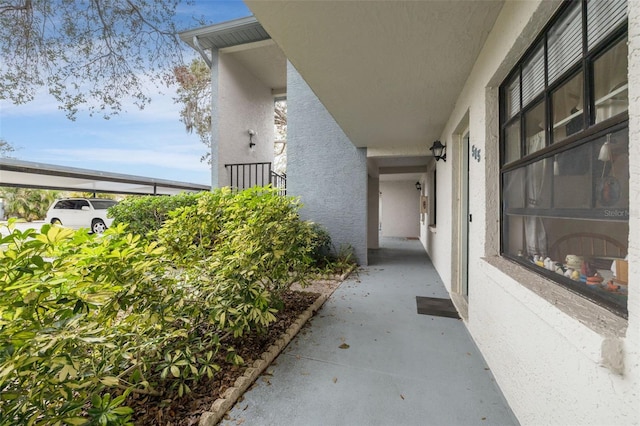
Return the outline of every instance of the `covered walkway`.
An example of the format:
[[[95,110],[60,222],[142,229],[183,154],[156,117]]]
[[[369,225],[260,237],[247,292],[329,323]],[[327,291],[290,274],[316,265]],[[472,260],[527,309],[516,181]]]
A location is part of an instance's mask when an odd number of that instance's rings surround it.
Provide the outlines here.
[[[301,331],[256,384],[232,410],[222,424],[229,425],[503,425],[518,424],[462,321],[450,318],[416,314],[416,296],[446,298],[448,294],[419,241],[399,239],[381,239],[381,248],[370,253],[370,265],[348,279],[337,289],[313,319]]]

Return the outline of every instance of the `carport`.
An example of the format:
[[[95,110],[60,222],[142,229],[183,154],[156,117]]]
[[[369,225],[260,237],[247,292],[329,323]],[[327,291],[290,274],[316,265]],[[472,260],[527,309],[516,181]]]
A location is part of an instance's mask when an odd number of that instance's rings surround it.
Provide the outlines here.
[[[159,179],[132,175],[107,172],[10,159],[0,159],[0,186],[17,187],[85,192],[148,195],[173,195],[183,192],[192,192],[209,191],[212,186],[199,184]]]

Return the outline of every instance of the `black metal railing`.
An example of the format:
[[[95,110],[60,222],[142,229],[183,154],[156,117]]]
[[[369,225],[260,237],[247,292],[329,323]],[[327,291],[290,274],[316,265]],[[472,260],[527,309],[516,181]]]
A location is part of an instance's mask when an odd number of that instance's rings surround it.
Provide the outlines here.
[[[273,187],[278,189],[279,196],[280,195],[286,195],[286,173],[279,174],[273,171],[271,173],[271,183]]]
[[[263,162],[259,163],[248,163],[224,164],[228,172],[230,187],[236,190],[241,190],[257,186],[265,186],[269,184],[278,189],[279,195],[286,195],[286,173],[279,174],[272,170],[272,163],[268,162]]]

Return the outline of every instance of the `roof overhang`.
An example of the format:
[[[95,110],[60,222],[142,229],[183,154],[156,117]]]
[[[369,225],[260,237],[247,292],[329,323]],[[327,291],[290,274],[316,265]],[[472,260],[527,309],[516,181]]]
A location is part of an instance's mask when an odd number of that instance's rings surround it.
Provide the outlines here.
[[[180,38],[203,55],[207,55],[202,50],[218,50],[220,54],[228,55],[238,62],[267,86],[271,88],[274,97],[286,96],[286,57],[255,17],[247,17],[186,31],[179,34]]]
[[[427,152],[431,143],[439,138],[486,39],[503,5],[503,0],[447,1],[288,1],[244,0],[247,5],[355,145],[379,149],[399,148],[405,152]]]
[[[207,26],[185,31],[178,33],[181,39],[195,49],[197,48],[194,42],[195,38],[203,49],[221,49],[271,39],[260,23],[252,16]]]
[[[184,192],[192,192],[209,191],[212,187],[205,185],[151,178],[132,175],[105,172],[9,159],[0,159],[0,186],[22,187],[44,189],[63,190],[83,192],[98,192],[124,194],[153,195],[172,195]]]

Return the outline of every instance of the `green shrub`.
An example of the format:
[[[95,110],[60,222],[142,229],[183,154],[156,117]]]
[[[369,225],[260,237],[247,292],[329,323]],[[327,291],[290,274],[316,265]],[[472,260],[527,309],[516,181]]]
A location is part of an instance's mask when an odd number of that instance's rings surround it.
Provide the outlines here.
[[[129,393],[156,395],[168,399],[188,393],[193,384],[205,377],[212,378],[220,368],[216,363],[216,354],[224,354],[229,362],[243,363],[230,344],[230,337],[263,330],[274,321],[282,293],[295,281],[303,281],[313,262],[312,255],[318,246],[319,236],[313,225],[298,218],[298,200],[279,196],[272,188],[255,188],[236,194],[227,189],[191,196],[194,204],[183,206],[172,212],[158,233],[158,242],[128,232],[125,225],[114,225],[102,235],[77,232],[47,224],[41,230],[13,231],[0,242],[0,327],[0,425],[21,424],[129,424],[132,410],[124,404]],[[134,205],[124,206],[126,214],[136,217]],[[151,229],[152,220],[146,220],[145,230]]]
[[[312,229],[313,235],[311,244],[312,254],[313,259],[317,264],[321,263],[326,260],[329,255],[331,254],[332,242],[330,234],[323,228],[317,224],[313,224]]]
[[[0,198],[4,198],[4,212],[6,217],[11,218],[20,218],[29,221],[44,219],[48,208],[61,192],[57,191],[13,187],[0,187]]]
[[[191,193],[182,193],[171,196],[136,196],[128,197],[109,209],[109,216],[114,218],[114,225],[119,224],[127,224],[130,232],[143,236],[152,234],[159,229],[168,217],[169,212],[180,207],[196,204],[197,194]]]
[[[281,294],[295,282],[303,282],[313,262],[311,256],[313,249],[314,232],[311,224],[300,220],[298,214],[299,202],[293,198],[279,196],[275,189],[258,187],[235,193],[226,187],[210,193],[199,194],[197,204],[175,210],[159,232],[159,240],[178,267],[185,268],[191,279],[200,281],[199,287],[203,289],[207,303],[213,307],[212,317],[219,327],[238,336],[250,330],[263,329],[275,320],[274,314],[281,305]]]
[[[213,360],[221,345],[217,330],[208,318],[210,307],[199,304],[199,291],[166,270],[162,247],[125,232],[122,226],[112,227],[100,237],[45,224],[40,233],[30,230],[23,232],[15,231],[0,240],[6,247],[0,254],[0,425],[62,422],[66,424],[125,424],[133,411],[123,405],[128,392],[159,395],[164,388],[174,388],[179,396],[189,391],[190,384],[202,377],[211,377],[219,368]]]

